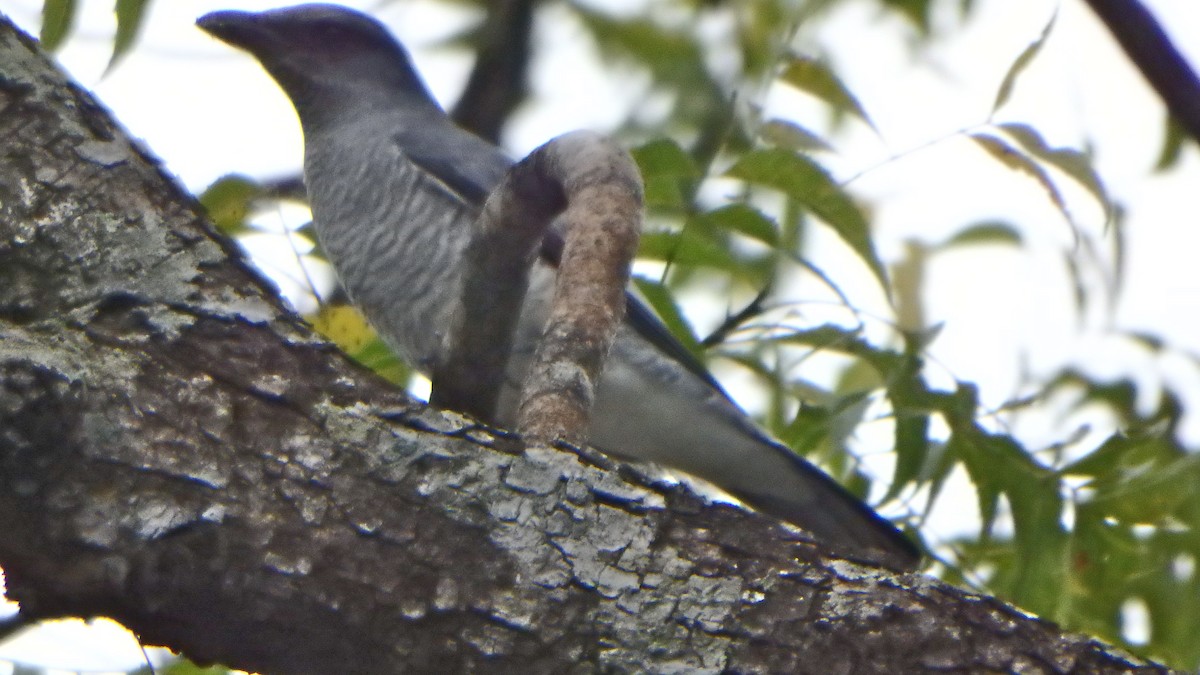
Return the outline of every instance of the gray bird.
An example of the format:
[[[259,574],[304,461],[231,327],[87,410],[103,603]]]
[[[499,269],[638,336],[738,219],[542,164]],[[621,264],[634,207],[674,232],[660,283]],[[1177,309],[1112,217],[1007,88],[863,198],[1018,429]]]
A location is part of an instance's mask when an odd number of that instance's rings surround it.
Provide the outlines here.
[[[203,16],[197,24],[210,34],[255,56],[291,99],[300,118],[305,140],[304,174],[318,236],[347,293],[390,346],[417,369],[429,374],[439,359],[449,315],[456,302],[464,251],[483,201],[513,162],[498,148],[453,124],[430,95],[403,48],[377,20],[342,6],[313,4],[256,13],[223,10]],[[657,462],[706,479],[755,508],[799,526],[835,550],[903,568],[913,568],[920,559],[916,547],[897,530],[820,471],[758,429],[646,307],[630,295],[624,320],[598,386],[588,435],[596,447],[622,457]],[[520,384],[536,343],[552,292],[554,266],[548,254],[533,270],[506,378]],[[508,386],[502,395],[498,423],[509,425],[515,419],[516,386]],[[543,248],[552,254],[555,242],[548,240]]]

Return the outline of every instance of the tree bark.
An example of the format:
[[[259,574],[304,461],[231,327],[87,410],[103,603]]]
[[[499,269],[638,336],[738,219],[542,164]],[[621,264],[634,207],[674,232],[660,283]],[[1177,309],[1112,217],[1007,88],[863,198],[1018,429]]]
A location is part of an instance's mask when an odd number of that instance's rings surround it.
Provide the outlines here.
[[[577,441],[584,439],[601,370],[624,314],[631,266],[640,236],[643,212],[643,185],[633,158],[609,139],[592,132],[579,131],[556,137],[513,166],[483,206],[466,255],[466,273],[448,334],[448,356],[434,370],[431,404],[462,411],[482,420],[494,422],[515,333],[533,269],[544,247],[558,247],[553,299],[541,338],[521,387],[516,428],[525,438]],[[551,228],[561,220],[563,236]]]
[[[457,415],[430,410],[352,364],[283,307],[274,290],[199,214],[194,201],[84,93],[48,64],[31,41],[0,20],[0,431],[0,558],[11,596],[30,617],[105,615],[117,619],[150,643],[170,646],[197,660],[267,673],[364,672],[924,672],[1167,672],[1163,667],[1137,663],[1088,638],[1065,634],[994,599],[973,595],[918,574],[901,575],[829,557],[797,530],[735,507],[705,504],[686,491],[582,448],[520,448],[511,436]]]

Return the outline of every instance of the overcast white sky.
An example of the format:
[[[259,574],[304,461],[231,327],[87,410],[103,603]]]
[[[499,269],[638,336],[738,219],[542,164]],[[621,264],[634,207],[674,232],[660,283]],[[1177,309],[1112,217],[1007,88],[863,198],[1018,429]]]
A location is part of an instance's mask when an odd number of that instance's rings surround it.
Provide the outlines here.
[[[867,1],[847,4],[819,36],[879,131],[853,126],[837,137],[838,155],[824,158],[843,180],[871,168],[850,186],[872,206],[878,246],[885,260],[896,261],[910,240],[939,242],[967,223],[994,218],[1021,223],[1028,246],[1020,250],[964,249],[936,257],[928,271],[927,311],[930,321],[946,324],[933,348],[935,377],[979,382],[984,403],[996,406],[1018,391],[1023,372],[1045,373],[1074,362],[1097,374],[1136,376],[1143,383],[1169,382],[1184,393],[1191,408],[1200,411],[1200,369],[1190,357],[1152,355],[1111,336],[1111,328],[1153,333],[1192,355],[1200,354],[1200,279],[1194,262],[1200,241],[1194,198],[1200,185],[1200,160],[1189,146],[1179,168],[1165,175],[1150,175],[1161,141],[1163,109],[1081,0],[981,0],[966,27],[915,56],[903,43],[898,20],[879,15]],[[287,2],[161,0],[153,3],[144,41],[117,71],[101,80],[112,38],[111,2],[81,2],[81,30],[58,58],[194,192],[231,170],[265,178],[295,172],[301,163],[302,141],[291,105],[254,62],[193,28],[195,17],[217,8],[263,9]],[[1014,57],[1037,37],[1057,8],[1058,16],[1051,38],[996,119],[1031,123],[1053,144],[1094,148],[1097,167],[1112,194],[1129,210],[1127,283],[1114,312],[1091,312],[1080,321],[1073,308],[1061,260],[1071,241],[1070,229],[1037,185],[1000,167],[953,132],[986,122],[997,88]],[[563,20],[564,12],[547,9],[537,31],[534,98],[518,113],[505,143],[518,155],[562,132],[578,128],[611,129],[639,96],[645,80],[633,73],[599,67],[581,28]],[[408,45],[438,98],[452,104],[470,67],[468,55],[428,47],[472,18],[465,14],[434,10],[433,2],[394,2],[378,13]],[[0,646],[0,659],[30,659],[63,669],[128,669],[143,658],[131,639],[45,631]],[[832,236],[818,236],[808,253],[867,309],[888,316],[888,308],[859,264]],[[1194,63],[1200,63],[1200,1],[1146,0]],[[809,101],[778,88],[767,99],[770,110],[816,129],[825,128],[824,113]],[[1082,229],[1098,237],[1104,226],[1100,211],[1082,191],[1068,189],[1069,205]],[[36,34],[40,0],[0,0],[0,11]],[[1035,415],[1020,420],[1016,431],[1032,443],[1057,441],[1062,430]],[[698,324],[718,320],[724,304],[687,304]],[[755,394],[741,387],[736,373],[722,373],[738,398],[753,407]],[[1182,432],[1192,445],[1200,444],[1200,416],[1190,415]],[[962,521],[940,514],[930,527],[955,532]]]

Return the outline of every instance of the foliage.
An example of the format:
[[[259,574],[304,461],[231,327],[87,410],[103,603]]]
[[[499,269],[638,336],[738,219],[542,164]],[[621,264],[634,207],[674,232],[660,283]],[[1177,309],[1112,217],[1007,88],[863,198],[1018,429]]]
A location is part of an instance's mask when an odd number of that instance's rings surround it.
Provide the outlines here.
[[[1029,611],[1112,642],[1123,643],[1122,611],[1130,602],[1145,604],[1151,623],[1149,643],[1128,648],[1190,669],[1200,665],[1200,577],[1196,572],[1200,535],[1200,453],[1182,446],[1175,433],[1182,411],[1179,394],[1164,386],[1156,409],[1142,413],[1137,402],[1148,395],[1133,380],[1107,381],[1070,367],[1033,381],[998,410],[983,410],[975,383],[934,376],[928,353],[940,329],[924,320],[928,289],[920,282],[930,259],[977,246],[1025,252],[1027,223],[971,221],[939,244],[913,242],[904,254],[887,261],[876,249],[871,209],[830,166],[840,124],[874,126],[866,111],[889,102],[861,100],[811,38],[838,0],[737,2],[672,0],[631,15],[611,16],[596,2],[565,3],[607,59],[644,70],[660,93],[674,97],[673,115],[651,123],[636,110],[617,134],[628,141],[644,174],[649,217],[640,255],[662,273],[637,279],[639,289],[683,343],[715,365],[743,369],[768,393],[760,417],[772,433],[832,472],[860,495],[877,495],[915,535],[956,474],[969,479],[982,519],[976,535],[931,543],[932,571],[1006,599]],[[1020,88],[1023,75],[1052,34],[1052,19],[996,83],[993,109],[976,127],[949,135],[977,143],[982,156],[1026,177],[1057,208],[1076,245],[1063,257],[1082,313],[1089,300],[1086,253],[1110,242],[1121,260],[1120,216],[1085,148],[1051,147],[1032,123],[994,121]],[[828,269],[806,256],[806,246],[818,228],[828,228],[851,250],[891,302],[892,318],[869,317],[838,285],[845,271]],[[400,382],[410,376],[347,307],[325,305],[313,322],[356,357]],[[1073,412],[1099,411],[1116,422],[1100,436],[1068,432],[1049,448],[1034,448],[1009,431],[1029,411],[1052,412],[1067,426]],[[272,197],[246,178],[233,177],[214,186],[201,199],[222,229],[236,235],[245,231],[246,216]],[[832,121],[830,132],[815,131],[811,119],[766,116],[760,102],[772,87],[789,87],[819,100]],[[713,72],[699,25],[720,16],[742,62],[735,83]],[[877,0],[878,10],[907,20],[919,45],[936,40],[933,0]],[[895,459],[891,475],[879,477],[861,467],[860,429],[885,422]],[[684,308],[696,295],[716,293],[740,308],[706,338],[692,325]],[[1089,195],[1111,224],[1099,241],[1076,221],[1067,192],[1080,190]],[[69,34],[73,2],[47,0],[43,40],[51,47]],[[798,291],[832,297],[843,317],[816,325],[806,322]],[[125,28],[114,49],[114,60],[130,46],[144,3],[117,2]],[[1113,337],[1157,355],[1170,353],[1200,363],[1152,336],[1115,333]],[[1161,168],[1177,162],[1183,136],[1173,125],[1162,152]],[[1122,282],[1119,264],[1109,277],[1113,296]],[[955,4],[966,16],[974,3],[962,0]]]
[[[116,31],[113,41],[113,48],[108,67],[110,71],[133,48],[145,20],[149,0],[115,0],[114,13],[116,21]],[[43,7],[43,22],[39,38],[44,48],[50,51],[56,50],[73,31],[78,8],[76,0],[45,0]]]

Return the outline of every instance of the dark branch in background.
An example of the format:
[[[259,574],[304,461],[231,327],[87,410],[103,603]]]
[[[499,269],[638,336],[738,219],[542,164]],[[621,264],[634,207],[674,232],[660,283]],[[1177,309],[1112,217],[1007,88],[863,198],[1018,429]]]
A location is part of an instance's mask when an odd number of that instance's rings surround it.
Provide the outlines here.
[[[1151,84],[1168,108],[1172,116],[1194,140],[1200,141],[1200,81],[1183,56],[1175,47],[1151,13],[1138,0],[1085,0],[1104,23],[1128,56]]]
[[[477,59],[465,89],[451,115],[457,124],[498,145],[499,133],[511,113],[527,95],[527,74],[530,57],[531,38],[535,0],[495,0],[488,4],[488,16],[479,30]]]
[[[725,341],[731,333],[747,322],[763,314],[765,310],[764,305],[772,290],[772,284],[768,283],[756,296],[752,301],[741,310],[732,315],[728,315],[721,325],[700,341],[700,345],[706,349],[719,345]]]
[[[264,180],[259,183],[264,196],[274,199],[307,202],[307,193],[302,174],[293,174],[271,179]]]

